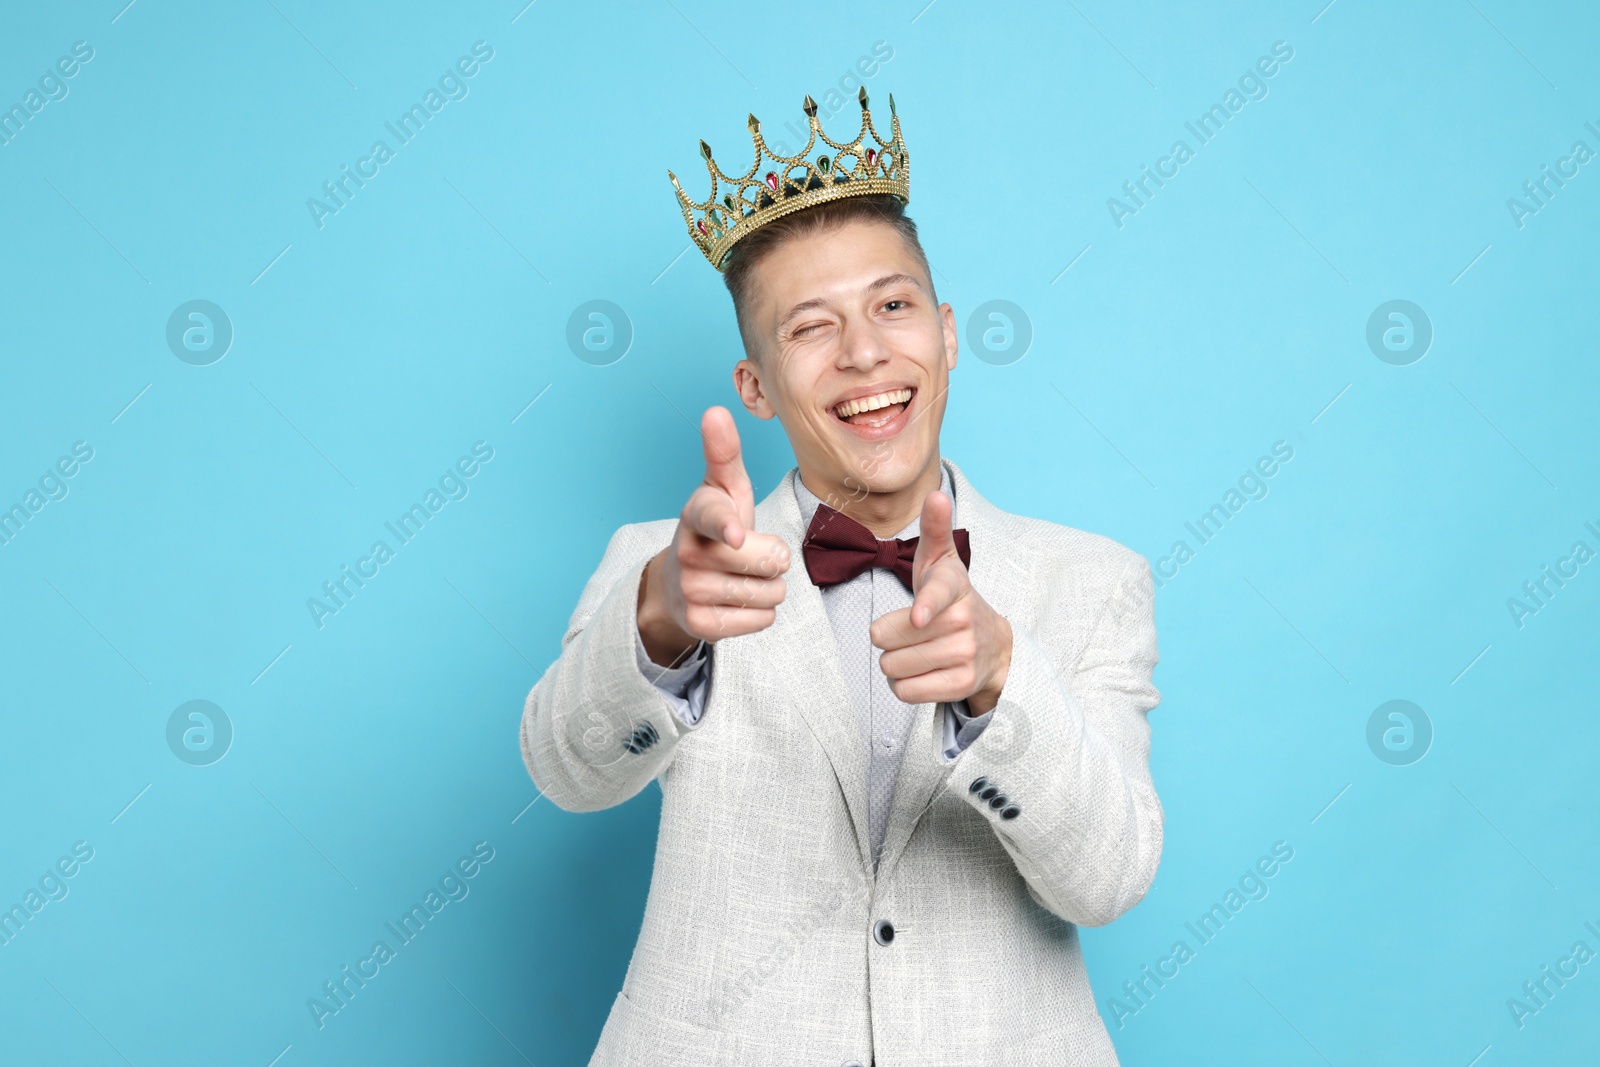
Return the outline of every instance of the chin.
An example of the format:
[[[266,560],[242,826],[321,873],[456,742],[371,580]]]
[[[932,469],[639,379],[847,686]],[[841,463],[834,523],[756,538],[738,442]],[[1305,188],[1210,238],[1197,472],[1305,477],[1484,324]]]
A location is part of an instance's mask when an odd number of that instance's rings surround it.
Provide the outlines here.
[[[858,450],[858,456],[850,472],[851,484],[862,486],[869,492],[876,494],[887,494],[901,492],[914,485],[924,476],[930,465],[937,462],[937,450],[932,442],[892,442]]]

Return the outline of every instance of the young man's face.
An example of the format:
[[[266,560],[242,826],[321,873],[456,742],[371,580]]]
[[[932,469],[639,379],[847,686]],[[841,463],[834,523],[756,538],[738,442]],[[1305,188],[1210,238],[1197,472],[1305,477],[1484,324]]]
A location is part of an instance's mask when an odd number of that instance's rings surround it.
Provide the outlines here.
[[[734,372],[744,405],[759,418],[779,417],[808,486],[824,498],[841,493],[845,504],[868,493],[893,493],[909,488],[935,470],[950,373],[957,361],[957,333],[950,304],[934,304],[931,282],[917,256],[891,224],[859,220],[813,235],[785,241],[754,266],[746,309],[747,353]]]

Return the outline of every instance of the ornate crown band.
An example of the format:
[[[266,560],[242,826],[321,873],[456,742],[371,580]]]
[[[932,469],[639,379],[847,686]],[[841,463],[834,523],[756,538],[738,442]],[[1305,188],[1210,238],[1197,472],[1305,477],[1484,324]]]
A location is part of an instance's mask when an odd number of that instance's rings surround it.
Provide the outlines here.
[[[854,142],[833,142],[821,129],[815,101],[807,94],[803,106],[809,121],[810,136],[804,148],[795,156],[776,155],[763,139],[759,122],[752,113],[748,120],[755,154],[751,169],[741,176],[727,175],[714,160],[710,146],[702,139],[699,146],[711,178],[711,194],[705,202],[694,202],[684,193],[675,175],[668,170],[692,241],[720,273],[726,256],[740,239],[772,220],[817,204],[852,196],[889,194],[909,203],[909,163],[891,93],[889,97],[893,138],[886,142],[873,127],[864,85],[858,93],[863,123]],[[810,157],[818,139],[834,153]],[[719,196],[719,181],[736,187]],[[874,144],[866,144],[869,133]]]

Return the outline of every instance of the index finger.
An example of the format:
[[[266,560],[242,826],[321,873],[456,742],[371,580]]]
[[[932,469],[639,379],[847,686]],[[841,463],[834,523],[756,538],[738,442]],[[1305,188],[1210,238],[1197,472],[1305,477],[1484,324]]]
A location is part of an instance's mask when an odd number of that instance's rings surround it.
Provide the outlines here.
[[[953,503],[948,495],[938,489],[925,496],[919,524],[919,537],[913,560],[913,571],[914,575],[946,556],[957,553],[952,531],[953,517]]]
[[[747,502],[753,506],[753,490],[742,460],[742,449],[736,425],[731,413],[725,407],[713,406],[703,414],[701,432],[706,470],[705,483],[723,490],[742,508]]]
[[[777,536],[748,531],[738,549],[713,539],[695,548],[682,558],[692,566],[719,571],[732,575],[772,578],[785,573],[789,567],[791,554],[787,543]]]

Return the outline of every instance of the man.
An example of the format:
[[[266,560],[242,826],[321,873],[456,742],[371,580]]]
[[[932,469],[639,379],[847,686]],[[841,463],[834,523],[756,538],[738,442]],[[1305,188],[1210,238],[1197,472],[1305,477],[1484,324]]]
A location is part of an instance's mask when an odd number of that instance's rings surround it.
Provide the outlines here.
[[[714,406],[701,422],[707,475],[677,518],[622,526],[581,596],[558,658],[528,695],[520,735],[525,762],[541,792],[567,811],[616,806],[658,779],[663,798],[654,874],[637,947],[590,1064],[596,1067],[699,1065],[932,1067],[1117,1063],[1087,982],[1076,927],[1109,923],[1144,897],[1160,857],[1163,814],[1148,772],[1148,713],[1158,702],[1152,580],[1144,557],[1102,536],[1005,513],[984,500],[937,445],[959,339],[951,305],[939,303],[914,225],[904,216],[909,170],[897,117],[887,143],[874,130],[863,89],[861,135],[813,159],[821,128],[807,96],[812,139],[797,157],[772,155],[751,116],[757,163],[742,177],[724,175],[701,142],[714,187],[703,205],[677,191],[692,237],[728,282],[746,351],[732,374],[741,403],[759,419],[780,419],[798,465],[756,505],[731,414]]]

